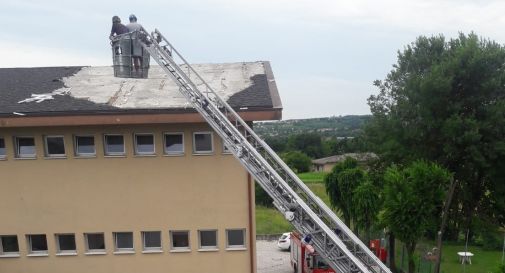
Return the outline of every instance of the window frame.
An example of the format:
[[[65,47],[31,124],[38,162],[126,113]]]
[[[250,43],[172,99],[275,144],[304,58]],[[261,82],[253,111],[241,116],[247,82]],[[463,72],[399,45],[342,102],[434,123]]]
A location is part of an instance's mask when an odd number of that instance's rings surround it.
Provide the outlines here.
[[[122,253],[134,253],[135,251],[134,235],[133,232],[125,231],[123,232],[113,232],[114,248],[114,252],[115,254]],[[118,239],[117,235],[120,234],[129,234],[131,235],[132,247],[130,248],[119,248],[118,245]]]
[[[14,154],[16,159],[34,159],[37,157],[36,144],[35,137],[33,136],[28,136],[23,135],[19,136],[14,136],[14,148],[15,152]],[[34,154],[29,154],[23,155],[20,153],[19,146],[19,139],[21,138],[29,138],[33,139],[34,145],[33,144],[34,150]]]
[[[190,252],[191,250],[191,242],[190,231],[188,230],[171,230],[169,231],[170,239],[170,251],[173,252]],[[174,241],[173,237],[174,233],[185,233],[187,234],[188,242],[188,246],[184,247],[175,247],[174,245]]]
[[[111,134],[104,134],[103,137],[104,155],[110,157],[121,157],[126,156],[125,135],[124,137],[124,134],[117,134],[113,133]],[[108,152],[108,148],[107,137],[110,136],[121,136],[123,139],[123,152]]]
[[[185,153],[185,141],[184,132],[164,132],[163,135],[163,149],[164,155],[173,156],[177,156],[184,155]],[[178,135],[182,136],[182,151],[178,152],[171,152],[167,151],[166,146],[166,136],[169,135]]]
[[[65,158],[66,156],[66,151],[65,136],[63,135],[44,135],[43,140],[44,138],[44,149],[45,157],[50,158]],[[64,154],[50,154],[49,151],[48,141],[47,143],[48,138],[61,138],[63,141],[63,146]]]
[[[19,257],[20,255],[19,244],[19,240],[17,235],[0,235],[0,257]],[[15,252],[10,251],[8,252],[4,251],[4,247],[1,239],[5,237],[15,237],[18,250],[19,251]]]
[[[217,229],[200,229],[202,230],[198,230],[198,244],[199,250],[201,250],[205,251],[205,250],[209,251],[213,250],[217,250],[220,248],[218,247],[219,243],[218,238],[219,238]],[[201,233],[204,232],[210,232],[208,231],[214,232],[216,244],[213,246],[202,246],[202,237]]]
[[[56,253],[61,255],[65,255],[65,254],[69,255],[73,254],[77,254],[77,250],[76,237],[74,233],[56,233],[58,234],[53,234],[55,235],[56,249]],[[61,250],[60,240],[60,236],[64,236],[67,235],[72,235],[73,237],[75,249],[73,250]]]
[[[135,155],[140,156],[151,156],[156,155],[156,138],[154,133],[134,133],[133,136],[134,147],[134,151]],[[137,136],[152,136],[153,144],[153,151],[151,152],[142,152],[138,151],[137,138]]]
[[[26,240],[28,248],[27,247],[28,256],[48,256],[48,245],[47,238],[46,234],[27,234],[26,236]],[[46,246],[46,250],[33,250],[32,240],[32,236],[44,236]]]
[[[74,135],[73,140],[74,138],[74,153],[76,157],[96,157],[96,149],[95,136],[90,134],[91,135]],[[78,149],[79,145],[78,138],[80,138],[81,137],[89,137],[93,138],[93,153],[79,153]]]
[[[5,138],[2,136],[0,136],[0,140],[2,140],[4,145],[3,150],[4,150],[4,154],[0,154],[0,160],[3,160],[7,158],[7,150]]]
[[[247,249],[246,240],[246,229],[244,228],[233,228],[231,229],[226,229],[225,234],[226,232],[226,249],[229,250],[245,250]],[[242,231],[243,245],[230,245],[229,242],[229,232],[231,231]]]
[[[142,243],[143,253],[152,253],[161,252],[163,251],[163,247],[162,232],[160,231],[142,231],[141,233],[142,239]],[[147,247],[145,237],[146,233],[159,233],[160,245],[159,247]]]
[[[210,155],[214,153],[214,135],[212,131],[201,131],[197,132],[193,132],[193,154],[200,155]],[[203,151],[197,151],[196,148],[196,135],[198,134],[210,134],[211,138],[211,150]]]
[[[84,233],[85,249],[85,254],[89,254],[87,255],[94,254],[106,254],[107,244],[106,245],[105,234],[102,232],[91,232],[87,233]],[[101,235],[103,239],[104,248],[102,249],[90,249],[89,246],[89,240],[88,236],[91,235]]]

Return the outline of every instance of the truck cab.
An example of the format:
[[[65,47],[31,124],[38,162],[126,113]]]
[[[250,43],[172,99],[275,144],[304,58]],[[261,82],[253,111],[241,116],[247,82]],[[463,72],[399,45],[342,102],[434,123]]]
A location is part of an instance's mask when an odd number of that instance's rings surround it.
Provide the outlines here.
[[[291,232],[291,243],[290,262],[294,273],[334,273],[335,271],[331,269],[324,259],[318,254],[310,244],[306,244],[303,240],[301,235],[296,232]]]

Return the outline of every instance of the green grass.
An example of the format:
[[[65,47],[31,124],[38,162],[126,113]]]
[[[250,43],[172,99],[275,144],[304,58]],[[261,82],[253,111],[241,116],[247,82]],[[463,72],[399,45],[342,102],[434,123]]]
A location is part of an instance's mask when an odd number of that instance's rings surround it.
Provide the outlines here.
[[[256,206],[256,234],[277,234],[292,231],[293,227],[283,216],[283,215],[274,208],[268,208],[261,206]]]
[[[496,272],[497,268],[501,261],[502,254],[501,251],[492,251],[484,250],[480,247],[469,246],[468,251],[473,253],[472,261],[472,265],[466,264],[466,273],[483,273]],[[463,265],[459,262],[457,252],[461,252],[465,250],[465,246],[463,245],[445,244],[442,250],[442,259],[441,272],[446,273],[456,273],[463,272]]]
[[[457,252],[463,252],[465,248],[464,244],[444,243],[442,250],[442,256],[441,273],[458,273],[462,272],[471,273],[498,273],[497,268],[501,261],[501,251],[496,250],[492,251],[484,250],[480,247],[476,246],[468,246],[468,251],[474,254],[472,258],[472,264],[465,264],[465,270],[460,262]],[[418,245],[416,253],[416,272],[423,273],[429,273],[433,272],[434,264],[423,260],[419,264],[419,257],[426,252],[419,249],[430,248],[434,246],[434,242],[425,242]],[[397,240],[396,253],[396,262],[398,268],[402,268],[402,245]],[[407,262],[406,251],[404,255],[403,267],[406,273],[408,267]]]
[[[307,172],[305,173],[301,173],[297,174],[300,179],[305,183],[307,184],[314,183],[324,183],[324,181],[323,180],[326,173],[322,172]]]
[[[268,208],[261,206],[256,206],[256,234],[275,234],[290,231],[294,228],[292,226],[288,221],[284,219],[283,215],[274,208]],[[329,198],[326,193],[325,186],[323,181],[324,173],[316,172],[310,172],[308,173],[304,173],[298,174],[300,178],[304,181],[310,189],[312,191],[328,205],[329,205]]]

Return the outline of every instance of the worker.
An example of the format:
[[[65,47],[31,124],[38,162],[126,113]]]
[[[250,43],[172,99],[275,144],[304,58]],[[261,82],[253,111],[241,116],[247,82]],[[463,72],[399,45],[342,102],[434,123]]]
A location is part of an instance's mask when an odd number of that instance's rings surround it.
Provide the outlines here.
[[[142,62],[142,47],[138,40],[136,40],[133,44],[132,53],[132,57],[134,65],[136,72],[138,72]],[[143,29],[142,25],[138,23],[137,22],[137,18],[134,14],[130,14],[129,19],[130,23],[126,25],[127,28],[129,32],[139,31],[139,30]],[[137,36],[137,39],[141,37]]]
[[[140,30],[143,28],[141,24],[137,23],[137,17],[133,14],[132,13],[129,17],[129,19],[130,23],[126,25],[126,26],[130,32]]]
[[[109,38],[111,39],[115,36],[127,33],[129,32],[128,28],[125,25],[121,24],[121,21],[119,17],[117,16],[113,16],[112,19],[112,27],[111,32]]]

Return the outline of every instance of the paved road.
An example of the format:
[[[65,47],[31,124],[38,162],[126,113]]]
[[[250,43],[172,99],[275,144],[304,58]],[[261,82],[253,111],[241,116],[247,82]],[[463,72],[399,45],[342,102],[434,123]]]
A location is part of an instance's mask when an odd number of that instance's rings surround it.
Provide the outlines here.
[[[290,265],[290,252],[286,251],[282,251],[277,248],[276,241],[261,241],[256,241],[257,253],[257,273],[292,273],[293,271]]]

